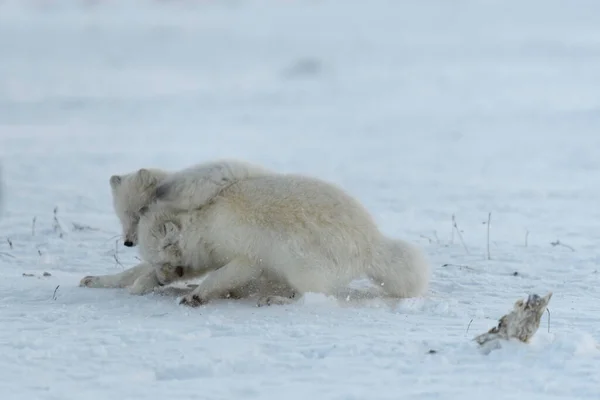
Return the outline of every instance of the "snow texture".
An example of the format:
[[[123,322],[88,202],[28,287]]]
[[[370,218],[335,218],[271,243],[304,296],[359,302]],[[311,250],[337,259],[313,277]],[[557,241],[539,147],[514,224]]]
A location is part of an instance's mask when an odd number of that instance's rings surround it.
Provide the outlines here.
[[[48,1],[0,0],[0,153],[3,184],[0,223],[0,393],[3,400],[206,399],[370,399],[596,399],[600,397],[599,249],[600,115],[600,2],[589,0],[332,1]],[[340,184],[369,207],[384,232],[422,245],[433,265],[432,287],[426,297],[393,303],[377,299],[340,301],[313,294],[292,305],[257,308],[252,301],[223,300],[194,310],[179,305],[174,290],[135,297],[122,290],[78,288],[82,276],[117,272],[136,264],[136,250],[123,247],[110,199],[109,176],[146,166],[176,169],[219,158],[240,158],[281,171],[306,173]],[[550,332],[546,313],[530,345],[516,342],[485,355],[471,338],[491,328],[519,297],[552,291]],[[486,222],[491,215],[489,259]],[[452,214],[461,234],[452,229]]]

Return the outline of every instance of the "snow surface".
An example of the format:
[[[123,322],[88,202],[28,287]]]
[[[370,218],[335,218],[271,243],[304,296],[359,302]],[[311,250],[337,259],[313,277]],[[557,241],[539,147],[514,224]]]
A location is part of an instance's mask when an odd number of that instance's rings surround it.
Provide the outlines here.
[[[584,0],[332,1],[35,1],[0,1],[0,153],[5,193],[0,221],[0,395],[3,400],[184,399],[598,399],[600,395],[599,219],[600,137],[600,1]],[[312,294],[292,306],[256,308],[252,302],[221,301],[194,310],[178,305],[174,292],[135,297],[123,290],[81,289],[77,284],[84,275],[114,273],[135,264],[136,250],[121,246],[119,224],[112,211],[108,176],[146,166],[176,169],[219,157],[238,157],[284,171],[310,174],[341,184],[371,210],[385,233],[421,244],[433,264],[432,288],[426,297],[391,304],[375,299],[347,303]],[[552,291],[550,331],[546,314],[531,345],[512,343],[485,356],[470,339],[495,325],[519,297]],[[486,256],[487,213],[491,212],[490,261]],[[452,229],[453,213],[467,248]]]

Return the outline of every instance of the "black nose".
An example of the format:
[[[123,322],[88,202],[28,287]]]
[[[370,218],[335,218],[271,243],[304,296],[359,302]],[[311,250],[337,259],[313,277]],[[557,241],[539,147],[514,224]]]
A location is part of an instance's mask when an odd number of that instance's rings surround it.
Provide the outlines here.
[[[133,242],[128,240],[129,241],[125,241],[124,244],[127,247],[133,247]]]

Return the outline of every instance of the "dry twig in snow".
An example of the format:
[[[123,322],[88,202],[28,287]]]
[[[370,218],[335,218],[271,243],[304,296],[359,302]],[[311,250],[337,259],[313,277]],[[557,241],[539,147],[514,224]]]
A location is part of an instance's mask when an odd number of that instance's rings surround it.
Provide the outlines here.
[[[501,340],[507,340],[515,338],[522,342],[527,343],[539,328],[541,318],[552,296],[552,292],[549,292],[546,296],[542,297],[536,294],[529,295],[526,301],[520,299],[514,304],[514,308],[510,313],[503,316],[499,321],[498,325],[487,332],[476,337],[474,339],[478,344],[483,345],[489,342]]]
[[[575,252],[575,249],[571,246],[567,244],[565,244],[561,242],[557,239],[556,241],[550,243],[551,245],[555,247],[558,246],[562,246],[567,248],[574,252]]]
[[[463,238],[460,230],[457,224],[456,219],[454,213],[452,216],[452,222],[454,230],[456,231],[463,246],[467,254],[470,254],[466,244]]]
[[[54,232],[58,233],[60,238],[63,238],[64,232],[64,230],[59,220],[57,215],[58,211],[57,205],[54,209],[53,214],[53,228]]]
[[[487,226],[487,259],[490,260],[491,260],[490,247],[490,231],[491,217],[491,213],[490,211],[488,215]]]

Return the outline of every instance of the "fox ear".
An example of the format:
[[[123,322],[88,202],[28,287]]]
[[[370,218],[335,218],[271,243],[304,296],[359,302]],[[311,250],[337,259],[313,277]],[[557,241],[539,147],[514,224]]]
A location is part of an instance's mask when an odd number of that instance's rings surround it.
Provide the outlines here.
[[[144,186],[148,187],[155,186],[157,185],[159,180],[158,179],[150,170],[143,168],[139,170],[138,171],[137,175],[139,180],[143,185]]]
[[[115,188],[116,187],[120,184],[122,180],[120,176],[116,175],[114,175],[110,177],[110,183],[111,187]]]

